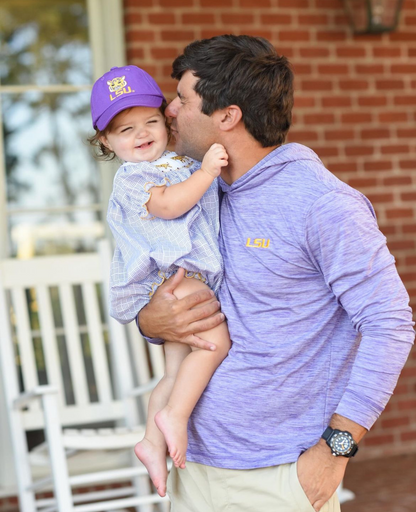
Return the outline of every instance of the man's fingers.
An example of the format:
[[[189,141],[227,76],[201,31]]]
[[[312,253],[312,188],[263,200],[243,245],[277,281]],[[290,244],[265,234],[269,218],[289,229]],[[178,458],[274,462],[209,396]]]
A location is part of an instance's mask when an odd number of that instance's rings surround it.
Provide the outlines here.
[[[172,276],[162,285],[161,286],[165,292],[168,292],[173,294],[173,292],[178,286],[184,277],[185,273],[185,271],[183,268],[179,268],[177,272]]]
[[[181,305],[183,305],[183,309],[186,310],[194,308],[199,305],[203,303],[208,301],[214,297],[214,292],[208,288],[206,289],[200,290],[184,297],[184,298],[180,299]]]
[[[194,333],[198,334],[209,330],[214,328],[219,325],[225,320],[225,316],[221,313],[216,313],[218,314],[213,315],[208,318],[205,318],[201,320],[190,323],[190,327]]]
[[[192,335],[187,338],[188,345],[189,344],[194,347],[206,350],[214,351],[218,347],[212,343],[202,339],[195,335]]]

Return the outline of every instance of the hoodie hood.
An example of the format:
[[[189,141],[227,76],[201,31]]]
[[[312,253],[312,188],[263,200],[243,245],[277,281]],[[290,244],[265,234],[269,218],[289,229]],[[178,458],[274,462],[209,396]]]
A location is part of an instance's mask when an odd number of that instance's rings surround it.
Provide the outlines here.
[[[223,192],[230,194],[236,191],[240,191],[247,187],[260,186],[265,181],[270,179],[271,173],[274,175],[280,172],[289,164],[295,161],[300,164],[303,161],[311,161],[323,166],[322,162],[314,151],[303,145],[296,143],[289,143],[278,147],[270,153],[236,181],[230,185],[225,182],[220,176],[219,180],[219,184]]]

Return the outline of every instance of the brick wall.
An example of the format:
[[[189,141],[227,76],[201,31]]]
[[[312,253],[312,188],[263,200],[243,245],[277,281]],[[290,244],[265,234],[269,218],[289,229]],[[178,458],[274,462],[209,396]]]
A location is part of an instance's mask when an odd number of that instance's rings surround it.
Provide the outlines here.
[[[267,38],[292,62],[296,77],[295,116],[289,140],[302,143],[314,149],[333,173],[368,196],[376,210],[380,227],[387,237],[390,249],[396,258],[399,272],[410,294],[412,306],[416,309],[416,0],[404,0],[400,25],[395,33],[376,36],[353,36],[346,18],[341,0],[125,0],[125,16],[128,62],[143,67],[154,76],[167,96],[173,98],[177,83],[170,79],[171,62],[186,44],[193,40],[226,33],[259,35]],[[366,437],[362,456],[371,457],[389,453],[416,452],[416,350],[414,350],[401,376],[395,394],[371,433]]]

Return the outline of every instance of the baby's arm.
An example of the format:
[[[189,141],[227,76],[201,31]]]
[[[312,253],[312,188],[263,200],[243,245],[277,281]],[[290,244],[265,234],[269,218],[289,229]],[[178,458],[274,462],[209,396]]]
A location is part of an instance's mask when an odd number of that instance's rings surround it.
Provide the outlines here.
[[[156,187],[152,187],[151,192],[151,197],[147,205],[148,212],[157,217],[168,220],[176,218],[182,215],[191,209],[201,198],[211,185],[215,178],[221,174],[221,167],[228,165],[228,156],[224,147],[220,144],[213,144],[204,156],[200,169],[196,171],[187,179],[183,182],[170,186]]]

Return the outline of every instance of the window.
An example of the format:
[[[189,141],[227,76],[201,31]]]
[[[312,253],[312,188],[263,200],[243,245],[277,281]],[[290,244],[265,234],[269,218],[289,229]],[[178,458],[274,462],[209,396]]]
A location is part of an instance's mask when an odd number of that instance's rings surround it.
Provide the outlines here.
[[[0,10],[0,29],[4,56],[0,68],[0,113],[2,118],[0,180],[0,244],[3,256],[31,257],[35,254],[94,250],[96,239],[104,235],[103,211],[113,173],[107,164],[104,170],[94,159],[86,139],[92,132],[89,107],[90,90],[94,79],[112,66],[124,64],[124,50],[121,23],[122,15],[120,2],[111,0],[3,0]],[[112,54],[107,57],[106,48],[99,44],[109,36],[114,43]]]

